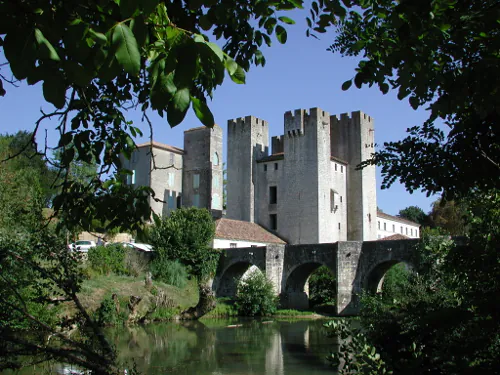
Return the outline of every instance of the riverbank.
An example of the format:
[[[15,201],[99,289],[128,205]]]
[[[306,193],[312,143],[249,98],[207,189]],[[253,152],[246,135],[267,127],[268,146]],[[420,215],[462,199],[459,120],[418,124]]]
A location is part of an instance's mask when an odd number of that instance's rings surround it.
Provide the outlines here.
[[[83,306],[104,325],[116,325],[161,322],[175,320],[180,313],[188,308],[196,305],[198,301],[198,288],[195,280],[189,280],[183,289],[153,280],[150,284],[145,282],[145,275],[135,277],[129,276],[90,274],[88,279],[83,281],[80,291],[78,295]],[[318,313],[313,311],[279,310],[272,315],[273,319],[281,318],[288,319],[321,319],[331,317],[330,313]],[[217,307],[201,319],[216,319],[237,317],[237,313],[231,302],[226,299],[222,299],[217,302]],[[77,311],[68,304],[62,307],[60,314],[71,319]]]

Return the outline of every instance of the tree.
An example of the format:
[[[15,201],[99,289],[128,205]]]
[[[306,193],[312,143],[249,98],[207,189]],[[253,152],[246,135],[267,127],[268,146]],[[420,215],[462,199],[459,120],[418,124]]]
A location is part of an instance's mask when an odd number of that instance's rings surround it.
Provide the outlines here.
[[[426,225],[428,221],[428,217],[425,213],[420,207],[416,206],[410,206],[406,208],[401,210],[400,210],[397,216],[412,221],[421,225]]]
[[[278,16],[276,12],[302,7],[302,0],[282,0],[258,3],[239,0],[210,0],[86,1],[26,1],[22,3],[0,0],[0,49],[13,75],[12,79],[8,78],[8,70],[0,72],[0,96],[7,95],[15,79],[32,84],[41,83],[45,100],[57,107],[53,113],[43,113],[35,125],[35,132],[44,120],[54,118],[59,120],[58,129],[61,135],[57,146],[61,151],[61,165],[68,167],[72,161],[91,163],[95,161],[100,167],[100,177],[86,185],[63,178],[62,190],[53,201],[54,212],[74,219],[65,223],[88,229],[96,216],[111,226],[139,229],[142,222],[150,218],[151,212],[147,202],[153,190],[144,187],[133,189],[123,184],[123,175],[131,172],[121,170],[120,154],[129,158],[135,146],[133,138],[141,131],[126,119],[127,108],[139,108],[148,122],[148,111],[155,111],[167,120],[170,126],[178,126],[190,108],[205,126],[212,127],[215,121],[207,103],[227,75],[236,83],[245,83],[245,72],[253,65],[265,65],[265,59],[261,50],[263,44],[271,45],[273,34],[280,43],[285,43],[287,38],[285,26],[295,22],[286,16]],[[210,41],[209,37],[223,41],[223,47]],[[70,173],[67,167],[63,173]]]
[[[500,13],[500,3],[495,0],[476,1],[434,0],[415,1],[371,0],[344,1],[345,7],[336,0],[319,0],[312,3],[313,11],[309,23],[315,33],[321,33],[334,24],[338,32],[330,50],[346,56],[357,56],[361,58],[354,77],[343,84],[343,89],[348,90],[354,82],[356,87],[377,85],[383,93],[397,89],[399,99],[407,98],[412,108],[427,107],[430,114],[427,122],[410,128],[408,136],[404,140],[388,143],[363,165],[374,163],[381,166],[384,179],[382,186],[387,187],[398,179],[411,191],[421,189],[431,194],[443,192],[446,201],[467,193],[471,188],[487,189],[500,187],[498,175],[500,169],[499,112],[500,98],[497,94],[500,84],[497,72],[500,65],[498,53],[500,46],[498,17]],[[447,128],[447,135],[439,126],[436,120],[442,120]]]
[[[458,236],[467,234],[466,216],[468,215],[466,203],[452,200],[450,201],[446,201],[442,199],[439,199],[433,203],[431,213],[430,211],[429,217],[434,227],[438,227],[451,235]]]
[[[141,110],[145,121],[151,125],[147,114],[154,110],[172,126],[180,124],[190,107],[204,125],[211,127],[214,121],[207,103],[227,75],[236,83],[245,83],[245,73],[253,65],[265,65],[265,59],[261,50],[263,43],[270,47],[273,34],[280,43],[285,43],[287,38],[285,27],[294,21],[276,12],[302,7],[302,0],[282,0],[266,2],[251,2],[240,0],[167,0],[125,1],[27,0],[22,2],[0,0],[0,97],[17,87],[16,81],[23,81],[31,85],[39,83],[46,101],[54,105],[55,110],[41,115],[35,124],[32,136],[21,144],[21,150],[37,149],[36,134],[43,121],[56,118],[60,137],[56,147],[60,152],[61,189],[51,201],[58,223],[67,228],[91,228],[96,219],[110,228],[139,229],[152,217],[148,201],[153,191],[144,187],[134,188],[123,183],[124,177],[132,172],[123,169],[119,159],[122,155],[129,158],[135,147],[134,138],[141,131],[127,120],[127,109],[134,108]],[[70,257],[63,244],[49,237],[38,237],[39,231],[26,231],[19,239],[14,232],[8,241],[0,237],[0,264],[2,271],[0,306],[3,313],[15,307],[23,319],[31,321],[33,334],[24,341],[8,326],[0,325],[2,340],[2,366],[17,367],[19,356],[36,353],[36,360],[53,359],[79,365],[96,373],[118,373],[114,353],[104,336],[79,302],[77,296],[81,274],[76,261]],[[82,341],[70,341],[65,335],[36,318],[26,306],[26,299],[19,292],[26,285],[46,293],[60,291],[58,298],[71,300],[83,318],[78,327],[91,326],[90,330],[82,330]],[[71,165],[94,162],[99,166],[97,178],[83,182],[71,177]],[[32,221],[40,227],[40,210],[34,210]],[[59,341],[46,342],[44,333],[55,335]],[[14,277],[3,270],[26,269]],[[194,270],[205,277],[207,269]],[[46,161],[50,158],[46,149],[42,152]],[[11,171],[1,177],[8,182]],[[1,157],[2,169],[7,158]],[[222,47],[212,42],[221,40]]]
[[[215,298],[211,289],[207,282],[215,273],[220,254],[218,250],[213,248],[211,243],[215,234],[215,224],[209,210],[191,207],[178,209],[172,212],[170,216],[162,218],[156,218],[155,223],[150,232],[150,242],[156,250],[156,255],[161,263],[165,259],[173,261],[178,261],[186,266],[189,273],[198,279],[200,299],[197,306],[182,313],[183,318],[199,318],[215,308]]]

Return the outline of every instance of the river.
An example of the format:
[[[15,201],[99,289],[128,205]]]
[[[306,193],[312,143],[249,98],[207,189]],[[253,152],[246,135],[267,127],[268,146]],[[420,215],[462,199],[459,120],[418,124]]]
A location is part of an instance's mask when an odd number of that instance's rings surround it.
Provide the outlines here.
[[[124,368],[131,368],[135,365],[140,374],[207,375],[308,375],[335,374],[335,370],[329,365],[325,358],[336,347],[335,340],[326,336],[326,331],[323,325],[326,320],[303,320],[289,321],[269,320],[210,320],[201,322],[168,323],[107,329],[106,334],[116,346],[119,360]],[[20,371],[24,375],[35,375],[43,373],[70,373],[68,366],[57,365],[49,367]]]

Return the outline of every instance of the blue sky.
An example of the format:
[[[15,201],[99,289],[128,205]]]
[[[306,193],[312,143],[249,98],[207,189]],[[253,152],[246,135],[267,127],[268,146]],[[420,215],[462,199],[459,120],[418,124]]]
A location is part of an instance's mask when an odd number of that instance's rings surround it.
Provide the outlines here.
[[[375,118],[375,137],[377,144],[381,145],[385,142],[402,139],[407,128],[423,122],[428,116],[425,110],[413,110],[407,101],[398,101],[395,91],[384,95],[375,87],[358,89],[353,86],[347,93],[341,90],[342,83],[355,75],[356,59],[344,57],[325,50],[333,40],[333,34],[321,35],[320,40],[305,37],[305,12],[296,12],[293,17],[298,23],[288,28],[288,42],[282,46],[275,41],[272,47],[264,51],[267,60],[266,67],[253,67],[247,76],[247,84],[237,85],[227,78],[222,86],[216,90],[213,102],[209,103],[217,123],[226,131],[227,120],[248,115],[256,116],[269,122],[271,136],[283,134],[283,114],[287,111],[301,108],[307,109],[317,106],[333,115],[360,110]],[[22,129],[32,130],[41,110],[51,111],[51,105],[44,102],[40,85],[30,87],[23,85],[18,88],[6,87],[7,95],[0,99],[0,133],[12,133]],[[378,206],[386,213],[397,214],[399,210],[411,205],[419,206],[426,212],[430,210],[430,205],[437,197],[427,198],[423,192],[408,193],[402,185],[395,184],[388,190],[380,190],[381,179],[379,171],[377,177],[377,196]],[[154,126],[154,139],[160,142],[183,147],[183,131],[201,125],[192,112],[190,111],[184,122],[175,128],[170,128],[166,120],[154,114],[149,114]],[[53,129],[55,123],[46,123],[45,127],[39,132],[38,141],[43,143],[46,129],[49,145],[53,145],[57,140],[57,134]],[[141,113],[129,112],[129,118],[144,131],[144,138],[136,139],[137,143],[144,141],[149,137],[149,129],[141,120]]]

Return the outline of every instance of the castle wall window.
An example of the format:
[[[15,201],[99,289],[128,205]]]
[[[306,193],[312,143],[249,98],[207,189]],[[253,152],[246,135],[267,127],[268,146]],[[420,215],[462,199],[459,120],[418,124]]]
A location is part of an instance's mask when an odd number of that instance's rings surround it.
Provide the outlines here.
[[[193,177],[193,187],[194,189],[198,189],[200,184],[200,175],[198,174],[194,174]]]
[[[137,183],[136,182],[136,172],[135,170],[131,170],[132,174],[127,175],[127,182],[129,185]]]
[[[277,170],[278,170],[278,163],[274,163],[274,169]]]
[[[270,222],[270,229],[273,230],[277,230],[277,214],[271,214],[270,216],[269,214]]]
[[[181,202],[181,197],[179,194],[177,197],[177,203],[176,201],[177,205],[177,208],[181,208],[182,200]]]
[[[217,152],[214,152],[213,157],[213,165],[219,165],[219,157]]]
[[[200,202],[199,204],[200,196],[199,194],[194,194],[193,197],[193,206],[196,207],[200,207]]]
[[[277,187],[275,186],[270,186],[269,189],[269,204],[277,204]]]
[[[168,208],[171,209],[175,209],[175,197],[173,191],[169,191],[168,200]]]
[[[168,175],[168,186],[170,187],[174,187],[175,181],[175,174],[173,172],[169,172]]]
[[[334,190],[330,190],[330,196],[331,212],[335,212],[338,207],[338,205],[336,203],[336,198],[335,196],[337,195]]]
[[[220,185],[219,178],[219,176],[213,176],[213,187],[214,189],[218,189]]]

